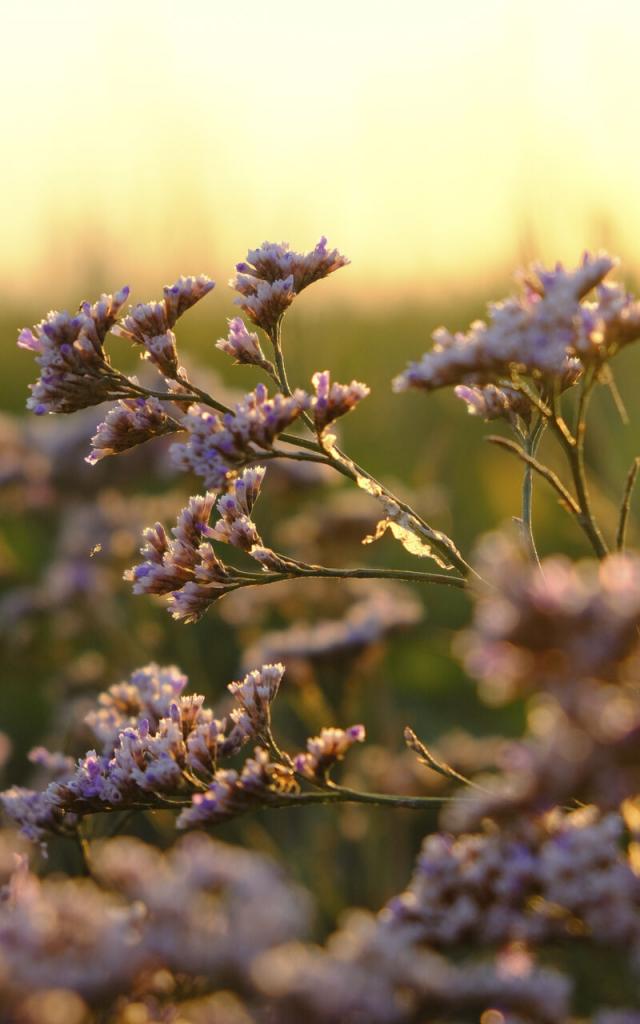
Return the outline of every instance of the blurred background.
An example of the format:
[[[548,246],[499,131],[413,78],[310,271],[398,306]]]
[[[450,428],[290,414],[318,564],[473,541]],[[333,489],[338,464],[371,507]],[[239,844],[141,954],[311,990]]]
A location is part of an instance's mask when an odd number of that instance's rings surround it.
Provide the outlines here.
[[[336,621],[369,593],[290,592],[270,605],[212,613],[196,628],[174,625],[160,606],[131,596],[120,572],[135,560],[141,528],[159,517],[168,525],[196,483],[168,472],[165,451],[149,448],[91,469],[82,460],[100,414],[35,421],[22,415],[34,361],[15,349],[16,331],[45,314],[128,283],[135,301],[147,301],[181,274],[205,272],[218,281],[218,288],[179,325],[183,357],[219,389],[249,390],[256,379],[213,347],[235,309],[226,282],[247,250],[270,238],[306,252],[325,233],[353,264],[303,294],[287,319],[286,344],[292,379],[303,386],[314,369],[332,368],[338,380],[364,379],[374,392],[344,427],[344,442],[359,460],[411,495],[425,515],[469,552],[479,534],[519,513],[520,468],[482,440],[491,430],[471,418],[451,394],[392,396],[389,379],[426,349],[434,327],[463,328],[512,288],[513,269],[532,260],[577,262],[583,250],[605,247],[622,258],[621,275],[632,286],[640,268],[640,148],[637,61],[640,9],[634,2],[540,0],[535,6],[510,0],[327,1],[322,4],[192,2],[184,9],[164,0],[31,2],[2,5],[1,59],[0,322],[2,345],[0,460],[0,643],[0,725],[13,746],[5,776],[13,782],[33,779],[24,753],[38,741],[80,753],[82,714],[97,692],[151,658],[180,663],[197,689],[217,701],[262,633],[297,622]],[[404,599],[421,607],[364,651],[292,662],[290,699],[282,698],[281,726],[295,744],[320,725],[365,720],[375,752],[354,769],[362,786],[419,789],[432,785],[402,754],[401,729],[409,721],[429,740],[463,727],[476,737],[518,732],[521,710],[488,711],[450,654],[452,635],[468,618],[468,603],[460,593],[406,591]],[[391,863],[373,852],[390,827],[386,812],[344,810],[338,817],[323,810],[261,816],[221,832],[274,852],[317,891],[319,856],[336,866],[322,878],[321,902],[328,919],[345,903],[377,905],[404,883],[426,821],[398,815],[397,854]],[[410,564],[390,539],[363,553],[358,542],[373,514],[320,481],[281,478],[268,487],[261,510],[268,539],[336,562]],[[638,451],[637,358],[631,350],[618,359],[617,382],[631,420],[625,427],[606,389],[597,396],[588,458],[596,479],[595,504],[611,529],[626,470]],[[549,493],[536,487],[535,520],[541,550],[586,554],[582,542]],[[462,768],[494,756],[493,748],[457,739]],[[112,339],[112,358],[125,369],[139,368],[123,340]],[[148,835],[169,842],[171,825],[146,822]]]

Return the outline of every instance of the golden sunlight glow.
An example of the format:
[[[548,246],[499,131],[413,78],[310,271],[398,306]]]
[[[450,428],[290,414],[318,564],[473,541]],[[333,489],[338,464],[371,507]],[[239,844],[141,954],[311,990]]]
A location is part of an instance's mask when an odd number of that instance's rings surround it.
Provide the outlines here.
[[[51,297],[90,277],[109,289],[127,280],[137,287],[202,269],[223,282],[250,245],[286,238],[297,248],[310,248],[322,233],[353,259],[353,267],[331,286],[333,296],[375,298],[458,289],[508,271],[513,262],[533,257],[577,259],[583,248],[609,244],[637,269],[640,264],[636,241],[640,228],[640,142],[636,74],[640,8],[633,0],[612,0],[605,9],[593,0],[539,0],[535,5],[505,0],[396,0],[325,0],[324,4],[193,1],[184,7],[161,0],[101,3],[96,0],[7,2],[3,12],[2,188],[0,195],[3,243],[0,272],[4,293],[24,296],[36,286]]]

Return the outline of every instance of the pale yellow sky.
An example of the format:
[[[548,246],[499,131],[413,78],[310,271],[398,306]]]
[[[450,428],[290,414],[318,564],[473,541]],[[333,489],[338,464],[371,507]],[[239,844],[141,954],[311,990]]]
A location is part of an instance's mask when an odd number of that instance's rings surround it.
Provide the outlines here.
[[[345,299],[431,294],[437,289],[462,290],[472,276],[481,285],[524,256],[577,258],[582,248],[607,243],[640,270],[640,155],[638,62],[640,5],[636,0],[539,0],[535,3],[510,0],[327,0],[323,3],[193,0],[186,6],[161,0],[2,0],[0,56],[2,161],[0,277],[2,293],[24,296],[35,288],[52,305],[91,277],[110,290],[126,280],[138,294],[183,273],[205,271],[224,283],[247,248],[269,238],[307,249],[324,232],[354,263],[331,284],[331,295]]]

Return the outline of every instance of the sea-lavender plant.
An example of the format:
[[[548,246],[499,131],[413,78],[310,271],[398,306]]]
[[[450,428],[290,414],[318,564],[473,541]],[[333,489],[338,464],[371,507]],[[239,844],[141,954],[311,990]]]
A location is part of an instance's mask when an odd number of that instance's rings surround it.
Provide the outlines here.
[[[438,780],[429,792],[372,791],[353,782],[375,774],[357,767],[364,724],[322,725],[304,744],[283,739],[273,704],[289,682],[282,661],[333,658],[339,665],[393,629],[417,623],[421,614],[412,598],[371,595],[336,619],[267,634],[245,653],[246,676],[228,687],[233,704],[216,713],[199,694],[185,694],[186,678],[177,668],[149,665],[104,692],[85,718],[96,744],[76,761],[39,749],[31,758],[53,777],[41,788],[12,787],[0,796],[4,810],[28,838],[44,844],[56,836],[76,838],[93,881],[38,883],[22,864],[10,882],[5,921],[0,912],[0,988],[16,1020],[47,1019],[46,1000],[57,985],[80,1020],[199,1020],[224,988],[235,992],[228,1019],[322,1024],[340,1020],[415,1023],[451,1019],[496,1024],[575,1020],[638,1021],[633,995],[640,966],[640,700],[635,679],[640,661],[640,568],[625,544],[637,459],[624,486],[613,537],[607,537],[592,507],[584,454],[589,401],[598,383],[614,387],[610,362],[640,336],[640,305],[619,286],[604,283],[615,261],[586,255],[577,270],[539,268],[522,278],[521,295],[490,307],[488,323],[475,322],[467,335],[436,331],[434,348],[395,379],[394,390],[454,388],[474,416],[505,423],[514,436],[489,438],[525,463],[518,537],[503,532],[483,540],[471,555],[341,449],[332,425],[370,394],[367,384],[332,382],[329,370],[314,372],[309,389],[290,386],[283,348],[283,316],[302,290],[349,263],[323,239],[306,256],[271,242],[249,252],[232,282],[241,310],[264,335],[263,340],[237,316],[215,347],[268,378],[231,406],[192,381],[180,361],[174,328],[180,315],[214,288],[209,277],[181,278],[163,297],[120,315],[128,291],[80,305],[79,314],[53,313],[18,341],[35,352],[42,371],[28,404],[35,412],[72,412],[106,401],[114,403],[93,438],[92,464],[168,434],[180,435],[172,445],[172,465],[203,480],[207,493],[191,496],[170,533],[159,522],[145,530],[141,561],[124,575],[137,594],[164,597],[173,618],[186,625],[200,619],[221,597],[271,585],[303,588],[306,580],[388,580],[457,587],[471,600],[472,620],[456,641],[455,651],[490,706],[526,699],[524,734],[467,761],[427,745],[407,726],[405,756]],[[307,943],[295,897],[257,860],[243,859],[198,836],[166,856],[126,841],[88,848],[85,824],[98,814],[174,812],[178,829],[207,829],[257,809],[302,808],[312,804],[349,804],[443,812],[424,842],[411,882],[377,914],[352,912],[323,949]],[[304,552],[286,553],[254,515],[260,491],[277,463],[319,467],[353,483],[382,508],[382,518],[365,528],[367,545],[389,531],[411,555],[435,561],[441,572],[364,565],[346,568],[320,564]],[[592,547],[598,562],[574,566],[564,556],[538,558],[531,511],[534,473],[551,486]],[[570,961],[546,967],[551,952],[571,944],[577,951],[615,949],[626,973],[623,996],[611,1007],[605,990],[585,1011]],[[153,388],[114,369],[105,348],[108,331],[137,344],[160,376]],[[545,431],[568,461],[568,482],[538,457]],[[20,947],[39,964],[32,972],[14,965]],[[76,937],[84,895],[89,926]],[[81,957],[96,961],[83,979],[77,970]],[[165,971],[168,989],[155,982],[153,972]],[[139,992],[139,1017],[126,1017]],[[62,937],[57,947],[40,921]],[[109,921],[100,940],[98,919]]]

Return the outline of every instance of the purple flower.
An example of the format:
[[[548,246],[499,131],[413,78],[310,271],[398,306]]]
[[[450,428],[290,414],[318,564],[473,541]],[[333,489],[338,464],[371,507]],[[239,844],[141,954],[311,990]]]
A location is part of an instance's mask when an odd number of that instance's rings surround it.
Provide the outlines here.
[[[173,285],[164,287],[164,299],[159,302],[140,303],[131,308],[129,313],[114,330],[115,334],[129,339],[145,348],[144,357],[150,359],[167,378],[174,379],[178,371],[178,361],[175,336],[172,329],[180,316],[214,288],[214,282],[205,275],[194,277],[182,277]]]
[[[219,489],[225,486],[229,474],[247,464],[259,460],[261,452],[270,450],[278,435],[289,427],[309,405],[310,399],[302,390],[296,390],[291,397],[278,393],[270,397],[264,384],[259,384],[254,391],[247,394],[235,407],[234,411],[223,415],[209,410],[197,404],[192,405],[181,423],[190,436],[186,442],[172,445],[171,453],[174,463],[185,471],[190,471],[203,478],[207,487]]]
[[[370,393],[368,386],[355,380],[348,385],[344,385],[337,383],[331,383],[329,370],[313,374],[312,382],[316,391],[316,396],[312,401],[312,413],[316,429],[320,434],[333,421],[353,409],[358,402]]]
[[[47,412],[70,413],[108,400],[121,386],[121,379],[111,368],[103,347],[106,334],[116,321],[117,315],[128,295],[129,289],[124,288],[114,296],[104,294],[95,304],[83,303],[75,317],[66,312],[53,311],[31,330],[25,328],[19,333],[18,346],[36,353],[36,361],[40,367],[40,378],[30,388],[32,393],[26,406],[39,415]]]
[[[294,760],[295,771],[314,782],[325,782],[332,767],[339,761],[343,759],[352,746],[365,740],[365,727],[359,724],[350,727],[345,730],[333,727],[329,728],[323,728],[318,736],[307,739],[307,752],[297,755]]]
[[[327,239],[322,237],[314,249],[305,255],[291,251],[287,243],[280,244],[265,242],[261,247],[249,251],[246,260],[236,265],[237,276],[229,282],[242,296],[236,300],[250,319],[269,334],[273,332],[284,313],[297,294],[309,285],[349,263],[337,250],[327,250]]]
[[[237,364],[255,365],[267,369],[272,369],[271,364],[265,357],[260,345],[257,334],[248,332],[244,323],[240,316],[228,321],[229,325],[229,331],[226,338],[220,338],[216,343],[217,348],[233,357]]]
[[[91,440],[92,451],[85,461],[95,464],[106,456],[126,451],[153,438],[181,430],[181,424],[166,413],[163,404],[154,397],[146,399],[142,398],[122,400],[108,412],[105,421],[98,426],[97,431]]]
[[[465,385],[471,388],[493,383],[500,387],[511,378],[514,370],[563,388],[574,384],[584,366],[600,364],[615,355],[619,348],[640,337],[640,306],[618,287],[604,285],[602,281],[616,263],[607,256],[591,257],[586,253],[580,266],[568,272],[560,263],[552,270],[537,269],[521,278],[522,294],[489,306],[488,322],[475,321],[467,333],[452,334],[442,327],[433,334],[434,346],[420,361],[411,363],[393,382],[394,390],[401,391],[414,387],[432,390],[446,386]],[[595,303],[585,298],[595,288]]]

